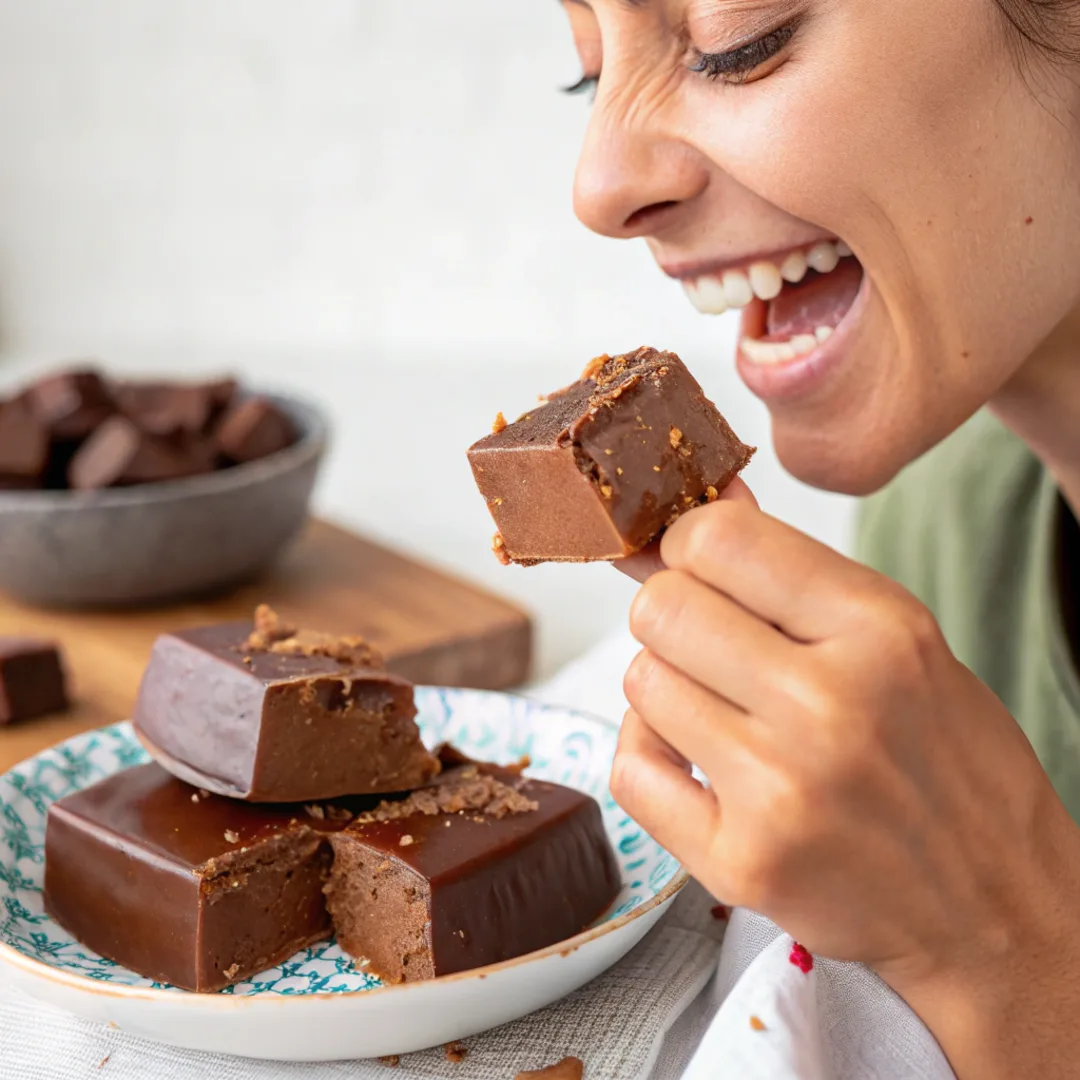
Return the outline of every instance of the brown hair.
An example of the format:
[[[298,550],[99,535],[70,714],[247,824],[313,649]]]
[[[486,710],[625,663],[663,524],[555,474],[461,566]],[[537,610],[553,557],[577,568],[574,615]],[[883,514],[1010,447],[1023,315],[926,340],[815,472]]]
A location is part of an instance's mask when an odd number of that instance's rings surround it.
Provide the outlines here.
[[[1014,43],[1023,55],[1033,51],[1060,63],[1080,63],[1080,4],[1075,0],[996,0],[997,5],[1014,32]]]

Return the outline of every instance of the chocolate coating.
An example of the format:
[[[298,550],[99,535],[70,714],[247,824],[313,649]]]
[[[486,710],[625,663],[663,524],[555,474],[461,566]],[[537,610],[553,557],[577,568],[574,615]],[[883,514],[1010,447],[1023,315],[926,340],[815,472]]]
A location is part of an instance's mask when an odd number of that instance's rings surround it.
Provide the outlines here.
[[[309,944],[330,937],[332,929],[321,894],[331,855],[322,837],[297,807],[261,807],[198,793],[152,763],[124,771],[50,806],[47,825],[44,900],[47,912],[79,940],[98,953],[152,979],[196,991],[215,991],[273,966]],[[333,822],[319,822],[323,833],[333,828]]]
[[[324,655],[293,655],[245,647],[253,625],[234,623],[162,635],[155,644],[138,693],[133,719],[138,735],[163,764],[191,782],[247,800],[260,802],[313,801],[345,795],[400,791],[419,786],[438,772],[438,761],[423,747],[415,721],[412,684],[385,671]]]
[[[739,440],[677,355],[644,348],[623,356],[597,359],[584,377],[514,423],[476,443],[468,452],[475,479],[499,529],[501,552],[512,562],[612,560],[640,550],[681,514],[723,490],[748,463],[754,451]]]
[[[498,816],[483,811],[425,814],[351,825],[329,837],[336,856],[326,894],[341,946],[355,956],[368,958],[373,972],[392,982],[426,979],[495,963],[540,949],[579,933],[599,917],[619,892],[620,874],[595,800],[577,791],[482,764],[479,771],[510,785],[535,804],[535,809]]]
[[[57,646],[51,642],[28,638],[2,636],[0,640],[0,725],[67,709],[68,704],[65,675]]]

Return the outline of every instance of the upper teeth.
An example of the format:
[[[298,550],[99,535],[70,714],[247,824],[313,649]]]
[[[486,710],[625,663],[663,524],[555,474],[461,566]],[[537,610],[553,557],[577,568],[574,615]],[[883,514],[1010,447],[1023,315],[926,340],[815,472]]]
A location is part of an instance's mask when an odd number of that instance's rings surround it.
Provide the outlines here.
[[[684,282],[684,288],[691,301],[699,311],[709,314],[722,314],[730,308],[737,309],[747,307],[755,296],[766,301],[774,299],[783,287],[783,282],[798,283],[804,278],[809,268],[823,274],[829,273],[837,267],[841,258],[852,255],[850,247],[841,241],[822,241],[806,251],[793,252],[786,256],[779,265],[767,260],[755,262],[746,270],[726,270],[720,276],[708,275]]]

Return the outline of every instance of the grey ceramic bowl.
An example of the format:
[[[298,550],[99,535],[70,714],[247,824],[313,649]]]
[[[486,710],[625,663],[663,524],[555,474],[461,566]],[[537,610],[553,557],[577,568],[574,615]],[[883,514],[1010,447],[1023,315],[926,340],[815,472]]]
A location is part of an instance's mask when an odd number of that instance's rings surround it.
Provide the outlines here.
[[[316,408],[292,398],[268,395],[294,422],[299,438],[293,446],[266,458],[207,475],[169,482],[90,492],[0,492],[0,589],[25,602],[56,607],[127,605],[177,599],[249,580],[268,567],[302,528],[327,439],[327,421]]]

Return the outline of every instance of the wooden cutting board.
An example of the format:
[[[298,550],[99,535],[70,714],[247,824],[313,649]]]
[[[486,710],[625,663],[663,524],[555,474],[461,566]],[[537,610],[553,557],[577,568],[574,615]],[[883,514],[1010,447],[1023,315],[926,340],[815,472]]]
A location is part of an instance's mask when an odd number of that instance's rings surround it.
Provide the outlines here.
[[[161,631],[251,617],[256,603],[268,602],[296,625],[335,633],[363,635],[384,651],[391,669],[415,682],[494,689],[510,688],[527,680],[533,638],[529,616],[500,598],[325,522],[315,521],[267,579],[213,599],[152,609],[82,612],[43,612],[0,597],[0,633],[56,638],[64,651],[75,704],[67,714],[0,727],[0,771],[72,734],[127,718],[154,639]]]

